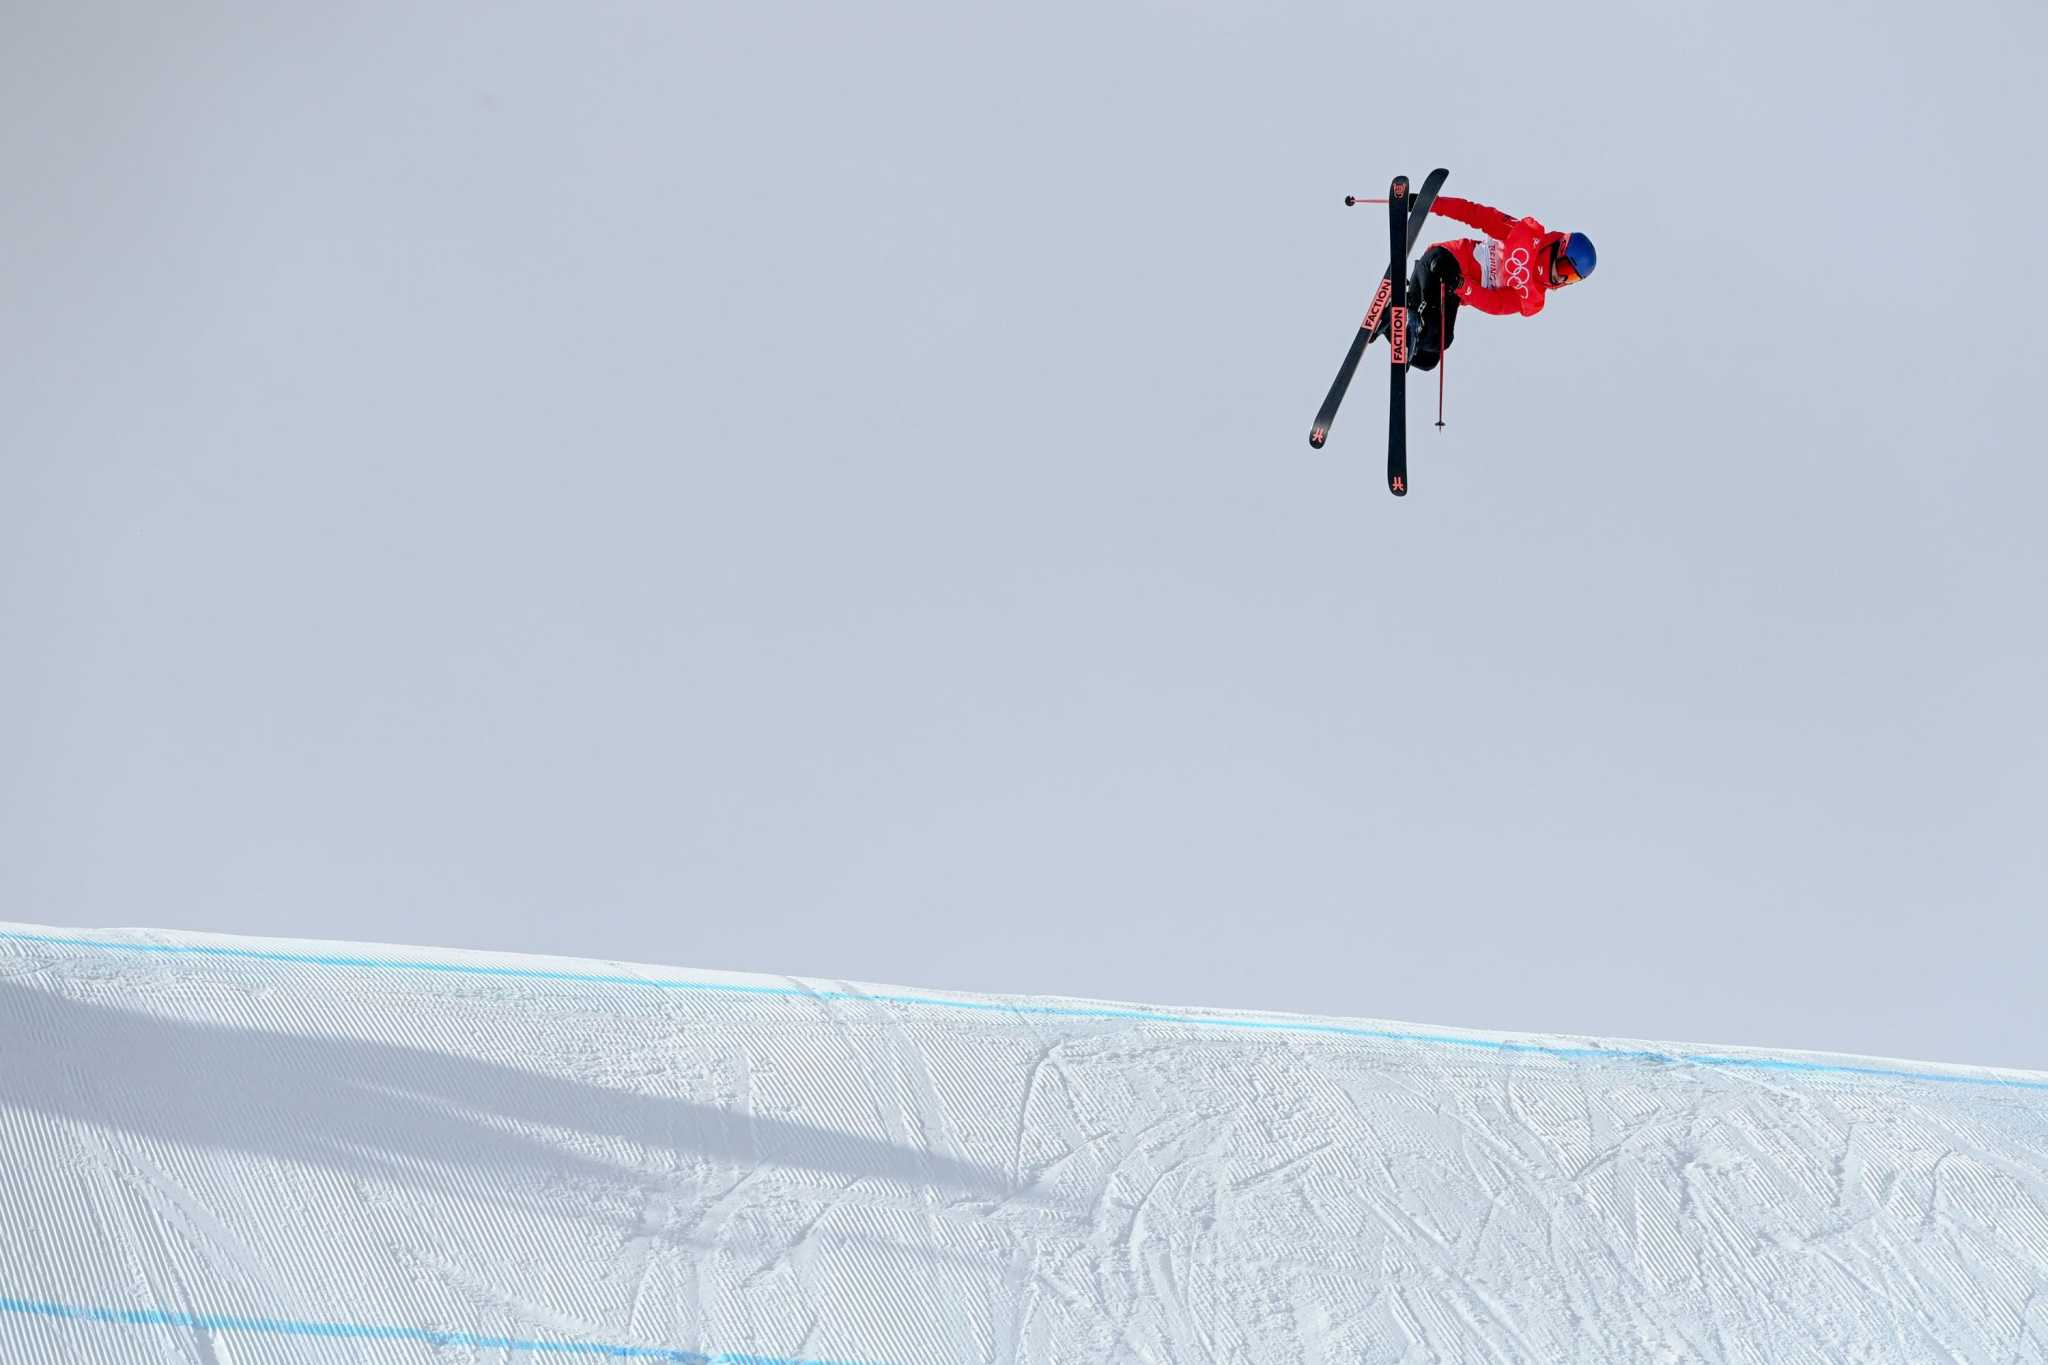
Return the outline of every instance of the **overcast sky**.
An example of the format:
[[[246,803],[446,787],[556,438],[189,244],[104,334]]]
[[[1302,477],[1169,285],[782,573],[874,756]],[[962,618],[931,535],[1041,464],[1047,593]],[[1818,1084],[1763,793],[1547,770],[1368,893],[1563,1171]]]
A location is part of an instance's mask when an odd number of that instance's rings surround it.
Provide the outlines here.
[[[1412,6],[1254,3],[180,4],[15,0],[0,17],[0,919],[499,948],[908,984],[2048,1067],[2048,769],[2039,318],[2043,11],[2039,4]],[[1594,238],[1601,266],[1536,319],[1461,318],[1439,434],[1434,375],[1410,382],[1412,496],[1384,492],[1385,351],[1363,368],[1324,451],[1304,438],[1385,259],[1383,214],[1340,204],[1441,164],[1454,192]]]

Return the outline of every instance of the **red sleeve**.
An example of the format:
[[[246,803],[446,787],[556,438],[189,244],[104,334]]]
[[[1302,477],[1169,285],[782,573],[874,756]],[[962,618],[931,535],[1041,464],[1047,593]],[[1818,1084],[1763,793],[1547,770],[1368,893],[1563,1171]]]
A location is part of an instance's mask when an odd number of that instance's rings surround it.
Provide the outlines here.
[[[1431,212],[1454,220],[1476,229],[1493,238],[1504,239],[1516,223],[1515,219],[1494,208],[1454,196],[1440,194],[1434,202]]]

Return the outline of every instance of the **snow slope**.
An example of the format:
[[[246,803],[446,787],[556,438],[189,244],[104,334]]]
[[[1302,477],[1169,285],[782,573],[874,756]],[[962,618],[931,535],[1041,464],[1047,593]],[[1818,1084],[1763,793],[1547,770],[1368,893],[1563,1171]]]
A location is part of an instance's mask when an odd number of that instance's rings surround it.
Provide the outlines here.
[[[2048,1360],[2048,1074],[1413,1028],[1385,1023],[964,996],[554,959],[132,931],[86,932],[0,924],[0,1359],[9,1362],[533,1362],[584,1359],[963,1365],[967,1362],[1999,1362]]]

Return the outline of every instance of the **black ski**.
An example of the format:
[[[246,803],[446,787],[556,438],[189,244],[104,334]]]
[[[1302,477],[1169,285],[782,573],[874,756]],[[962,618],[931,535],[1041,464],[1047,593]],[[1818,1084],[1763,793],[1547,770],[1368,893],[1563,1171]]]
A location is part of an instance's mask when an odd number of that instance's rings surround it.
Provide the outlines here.
[[[1316,419],[1310,437],[1311,447],[1322,447],[1356,369],[1368,344],[1385,329],[1385,310],[1391,298],[1393,281],[1391,270],[1383,278]],[[1438,191],[1448,175],[1448,169],[1438,168],[1429,174],[1418,191],[1409,200],[1407,236],[1407,247],[1411,252]]]
[[[1408,220],[1410,216],[1406,177],[1395,177],[1388,194],[1391,298],[1388,306],[1391,378],[1387,464],[1388,487],[1393,495],[1406,496],[1407,487],[1405,385],[1409,356],[1407,293]]]

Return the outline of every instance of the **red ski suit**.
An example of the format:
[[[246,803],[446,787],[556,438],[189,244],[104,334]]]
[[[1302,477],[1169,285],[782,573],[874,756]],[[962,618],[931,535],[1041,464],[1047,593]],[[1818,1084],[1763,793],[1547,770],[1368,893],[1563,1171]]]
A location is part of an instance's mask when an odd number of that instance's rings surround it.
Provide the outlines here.
[[[1460,301],[1488,314],[1532,316],[1543,308],[1548,290],[1552,247],[1567,234],[1550,231],[1533,218],[1512,219],[1499,210],[1454,196],[1438,195],[1431,211],[1486,233],[1486,240],[1456,239],[1438,243],[1457,258],[1463,280],[1457,292]]]

